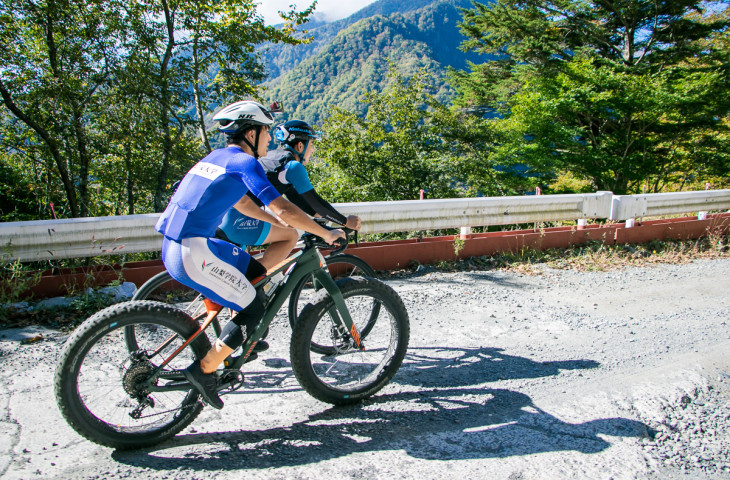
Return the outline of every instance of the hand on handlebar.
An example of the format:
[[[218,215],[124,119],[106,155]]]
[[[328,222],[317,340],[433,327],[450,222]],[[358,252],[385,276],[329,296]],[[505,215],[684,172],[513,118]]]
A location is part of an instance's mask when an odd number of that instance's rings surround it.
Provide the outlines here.
[[[361,227],[361,221],[359,217],[355,215],[349,215],[346,222],[345,227],[352,230],[359,231]]]
[[[322,237],[327,243],[331,245],[335,245],[340,238],[345,239],[347,238],[343,230],[339,229],[332,230],[328,230],[327,235]]]

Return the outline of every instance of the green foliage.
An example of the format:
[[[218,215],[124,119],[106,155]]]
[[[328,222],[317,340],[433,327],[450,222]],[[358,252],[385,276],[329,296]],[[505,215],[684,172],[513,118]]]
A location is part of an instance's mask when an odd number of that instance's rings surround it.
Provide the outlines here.
[[[20,0],[9,0],[0,4],[0,130],[2,134],[1,164],[14,171],[6,177],[18,185],[28,185],[28,196],[5,189],[2,194],[19,204],[11,208],[17,219],[34,208],[39,218],[49,218],[48,204],[53,202],[60,218],[160,211],[167,202],[170,187],[209,148],[204,117],[221,102],[256,94],[255,84],[263,79],[263,68],[253,46],[265,42],[301,43],[295,29],[311,14],[312,8],[284,13],[286,22],[281,29],[265,26],[253,0],[225,0],[209,3],[186,0],[175,2],[102,0],[28,3]]]
[[[306,44],[294,45],[282,43],[276,44],[267,44],[259,48],[263,64],[266,65],[269,79],[276,79],[283,76],[303,61],[312,56],[316,55],[330,44],[338,34],[361,20],[378,15],[388,17],[397,14],[404,15],[436,3],[434,0],[410,0],[406,2],[399,0],[378,0],[357,12],[345,18],[329,23],[320,22],[315,18],[304,26],[305,30],[300,33],[311,38]],[[471,4],[471,0],[435,0],[441,3],[447,1],[457,6],[467,6]]]
[[[332,104],[364,115],[367,103],[362,101],[366,91],[380,91],[388,87],[391,81],[388,75],[389,63],[396,63],[403,75],[410,76],[423,69],[434,77],[435,97],[444,103],[454,94],[445,83],[445,67],[465,67],[467,58],[477,59],[477,55],[461,53],[456,48],[462,39],[457,27],[459,16],[457,6],[470,4],[468,0],[440,0],[414,10],[408,10],[412,5],[404,3],[398,7],[409,11],[368,17],[340,31],[326,46],[320,45],[316,54],[298,63],[298,58],[293,56],[287,59],[297,66],[284,75],[266,84],[268,88],[267,97],[283,102],[288,118],[302,118],[317,125],[326,118]]]
[[[708,179],[729,173],[727,123],[722,121],[730,109],[730,100],[725,93],[730,74],[727,44],[728,32],[727,4],[718,1],[716,14],[702,14],[704,2],[689,0],[652,2],[639,0],[618,3],[535,0],[499,0],[492,5],[474,4],[474,8],[464,12],[462,30],[467,37],[462,48],[496,56],[488,63],[471,65],[471,72],[450,72],[457,91],[456,105],[496,113],[492,126],[499,147],[494,153],[502,162],[517,161],[540,171],[563,170],[591,181],[594,188],[621,194],[687,184],[700,174]]]
[[[8,262],[2,260],[0,263],[0,305],[5,305],[17,302],[22,299],[24,294],[31,288],[38,284],[41,276],[40,272],[31,272],[26,270],[20,261]],[[0,313],[0,321],[5,316]],[[1,312],[5,308],[0,308]]]
[[[428,92],[428,74],[423,70],[409,79],[392,69],[390,76],[392,83],[383,93],[370,92],[365,95],[367,114],[362,117],[355,112],[335,107],[323,126],[325,135],[318,145],[318,159],[312,162],[311,177],[321,195],[333,201],[377,201],[418,199],[420,190],[425,190],[426,198],[441,198],[512,193],[530,181],[502,166],[490,161],[490,134],[483,121],[471,115],[450,110],[438,102]]]

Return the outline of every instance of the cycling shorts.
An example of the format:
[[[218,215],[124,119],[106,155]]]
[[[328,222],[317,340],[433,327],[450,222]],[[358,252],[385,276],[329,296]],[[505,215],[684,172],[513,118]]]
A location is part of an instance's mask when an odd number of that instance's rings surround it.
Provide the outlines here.
[[[167,270],[176,281],[201,293],[206,297],[223,306],[238,311],[242,310],[253,301],[256,295],[255,289],[245,275],[252,258],[245,250],[221,239],[216,238],[196,237],[187,238],[177,241],[164,237],[162,247],[162,259]]]
[[[225,234],[228,239],[235,244],[244,246],[251,245],[262,245],[265,241],[271,229],[271,224],[261,220],[254,219],[244,215],[234,208],[231,208],[224,217],[219,227]]]

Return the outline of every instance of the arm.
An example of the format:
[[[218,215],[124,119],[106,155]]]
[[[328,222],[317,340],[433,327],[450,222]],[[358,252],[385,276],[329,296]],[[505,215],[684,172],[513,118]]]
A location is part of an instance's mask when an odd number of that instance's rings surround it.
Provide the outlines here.
[[[361,225],[359,217],[352,215],[346,217],[338,212],[334,207],[316,193],[317,192],[313,189],[301,195],[301,196],[316,212],[319,216],[354,230],[359,230]]]
[[[248,168],[241,168],[242,179],[247,188],[279,217],[290,226],[312,233],[322,238],[332,245],[339,238],[345,238],[344,232],[340,230],[327,230],[309,218],[306,213],[281,196],[268,180],[260,164],[252,157],[247,156]]]
[[[325,200],[314,190],[304,166],[300,162],[293,161],[288,164],[285,173],[286,182],[292,183],[297,194],[287,194],[293,202],[302,208],[301,204],[306,204],[309,208],[303,208],[309,215],[313,212],[326,219],[347,227],[354,230],[360,230],[360,219],[356,216],[352,216],[346,217],[337,211],[330,203]]]
[[[280,219],[274,216],[257,206],[255,202],[248,195],[244,195],[234,206],[235,209],[248,217],[256,219],[273,224],[289,228],[289,225],[284,224]]]
[[[307,214],[283,197],[278,197],[268,205],[273,212],[288,224],[295,228],[303,230],[316,235],[324,239],[329,243],[333,244],[337,238],[345,238],[344,232],[340,230],[327,230],[312,220]]]

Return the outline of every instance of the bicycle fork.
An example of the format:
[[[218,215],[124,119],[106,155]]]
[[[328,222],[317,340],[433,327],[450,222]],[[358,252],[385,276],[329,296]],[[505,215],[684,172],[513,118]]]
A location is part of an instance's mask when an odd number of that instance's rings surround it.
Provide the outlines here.
[[[334,301],[335,307],[329,310],[330,315],[336,323],[340,323],[350,335],[353,340],[355,346],[362,351],[365,349],[358,331],[355,325],[344,301],[344,297],[332,278],[326,270],[324,268],[313,271],[314,281],[318,282],[324,288],[325,288]]]

